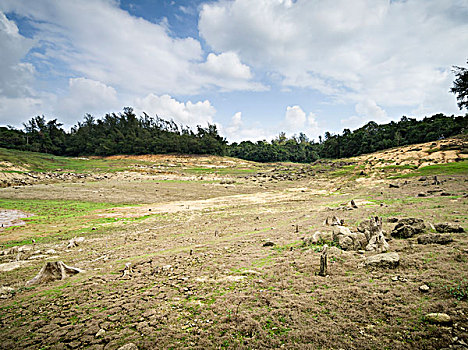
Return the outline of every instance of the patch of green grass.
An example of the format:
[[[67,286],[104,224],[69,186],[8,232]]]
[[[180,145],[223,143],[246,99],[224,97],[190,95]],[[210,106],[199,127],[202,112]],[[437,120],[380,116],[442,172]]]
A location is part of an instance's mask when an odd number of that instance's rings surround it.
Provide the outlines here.
[[[150,217],[164,215],[158,214],[154,214],[144,215],[140,217],[118,218],[99,217],[93,214],[95,210],[101,210],[119,206],[114,203],[81,202],[73,201],[47,200],[39,200],[35,199],[27,200],[20,200],[0,199],[0,208],[9,209],[15,209],[34,215],[22,219],[27,225],[9,227],[0,233],[1,236],[10,235],[13,239],[3,242],[1,246],[8,247],[33,243],[33,239],[37,242],[50,242],[58,240],[68,239],[74,236],[94,231],[100,234],[109,230],[112,226],[101,226],[116,222],[128,223],[145,220]]]
[[[249,174],[257,172],[258,169],[254,168],[233,168],[229,167],[223,168],[214,168],[196,167],[192,167],[194,168],[190,168],[184,169],[185,172],[193,174],[214,174],[214,173],[222,175],[238,175]]]
[[[419,168],[413,172],[406,174],[402,174],[393,176],[388,178],[406,178],[416,176],[423,176],[446,175],[455,175],[460,174],[460,175],[468,173],[468,160],[462,160],[464,161],[441,164],[437,164]]]
[[[468,282],[466,279],[456,282],[454,286],[446,286],[445,289],[448,293],[449,294],[454,297],[458,300],[467,300],[468,298]]]
[[[132,159],[117,159],[95,158],[69,157],[56,156],[48,154],[35,152],[30,152],[15,150],[0,148],[0,161],[4,161],[9,162],[16,166],[24,168],[29,171],[42,172],[72,172],[79,173],[102,172],[114,172],[132,169],[133,165],[138,164],[152,164],[144,161]]]

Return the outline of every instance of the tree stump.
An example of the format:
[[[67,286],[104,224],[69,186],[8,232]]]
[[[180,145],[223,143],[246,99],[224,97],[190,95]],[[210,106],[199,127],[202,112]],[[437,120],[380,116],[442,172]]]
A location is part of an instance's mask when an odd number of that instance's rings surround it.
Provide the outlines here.
[[[62,280],[68,277],[84,271],[78,268],[68,266],[61,261],[56,262],[47,262],[42,268],[38,274],[31,280],[26,282],[26,286],[43,283],[56,280]]]
[[[328,256],[328,245],[325,244],[323,247],[322,253],[320,259],[320,267],[319,276],[323,276],[324,278],[327,274]]]

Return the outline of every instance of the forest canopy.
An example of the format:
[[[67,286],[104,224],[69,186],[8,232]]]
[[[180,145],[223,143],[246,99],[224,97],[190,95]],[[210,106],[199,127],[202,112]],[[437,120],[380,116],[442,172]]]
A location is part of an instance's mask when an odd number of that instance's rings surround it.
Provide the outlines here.
[[[287,161],[307,163],[322,158],[336,158],[349,157],[393,147],[431,141],[468,132],[468,115],[455,117],[438,114],[418,120],[404,116],[397,122],[378,124],[372,121],[353,131],[346,129],[340,134],[335,135],[327,132],[315,142],[302,133],[288,138],[283,132],[270,142],[265,140],[255,142],[247,141],[229,144],[226,139],[219,135],[216,125],[210,124],[205,128],[197,126],[195,130],[158,117],[152,117],[144,113],[138,118],[131,107],[127,107],[120,113],[106,114],[101,120],[88,114],[69,131],[65,131],[57,119],[48,120],[43,116],[37,116],[29,120],[21,131],[11,127],[0,127],[0,147],[70,156],[106,156],[118,154],[165,154],[169,153],[226,155],[248,160],[263,162]]]

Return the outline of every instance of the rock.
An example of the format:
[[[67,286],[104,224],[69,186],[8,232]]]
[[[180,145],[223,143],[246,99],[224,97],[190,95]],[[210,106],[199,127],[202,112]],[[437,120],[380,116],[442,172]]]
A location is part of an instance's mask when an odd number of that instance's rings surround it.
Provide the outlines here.
[[[86,239],[83,237],[75,237],[71,239],[68,244],[67,247],[69,249],[76,247]]]
[[[442,192],[441,191],[440,196],[453,196],[454,194],[447,192]]]
[[[436,231],[440,233],[460,233],[464,232],[464,228],[459,225],[450,223],[440,223],[435,225],[434,226]]]
[[[72,267],[66,265],[61,261],[56,262],[47,262],[42,268],[38,274],[32,279],[26,283],[27,286],[37,284],[43,283],[55,280],[61,280],[66,278],[70,276],[85,271],[78,268]]]
[[[333,237],[332,232],[323,232],[317,231],[310,237],[306,238],[302,238],[302,241],[303,239],[305,245],[315,244],[329,242],[333,241]]]
[[[105,330],[101,328],[96,334],[95,336],[96,338],[100,338],[104,336],[106,332]]]
[[[427,234],[419,237],[418,238],[418,243],[423,245],[428,244],[447,244],[454,241],[450,235],[432,234]]]
[[[129,343],[124,345],[121,347],[117,349],[119,350],[138,350],[137,344],[136,346],[134,343]]]
[[[427,177],[425,176],[423,176],[419,178],[418,181],[427,181]]]
[[[14,261],[16,262],[12,262],[0,264],[0,272],[5,272],[14,270],[19,268],[27,262],[25,261]]]
[[[57,253],[56,250],[52,249],[50,249],[46,251],[45,254],[56,254]]]
[[[393,184],[389,184],[389,188],[398,188],[401,186]]]
[[[270,241],[266,242],[263,244],[263,247],[270,247],[275,246],[275,243]]]
[[[358,207],[355,202],[354,200],[351,200],[349,204],[350,206],[351,207],[355,209],[359,208]]]
[[[403,218],[405,219],[400,219],[391,233],[391,236],[398,238],[409,238],[417,234],[424,232],[426,227],[422,219],[412,218]]]
[[[15,289],[11,287],[3,286],[4,287],[0,287],[0,298],[3,299],[10,297],[15,291]]]
[[[333,241],[337,243],[344,250],[357,250],[362,249],[366,246],[367,242],[366,238],[364,234],[360,232],[351,232],[349,228],[344,226],[334,226],[333,233]]]
[[[398,253],[392,252],[390,253],[384,253],[371,256],[366,259],[364,264],[368,267],[387,268],[394,268],[398,267],[400,259]]]
[[[424,320],[427,322],[435,324],[450,324],[452,321],[450,316],[444,313],[429,313],[424,316]]]
[[[423,286],[422,284],[419,288],[419,292],[420,291],[423,293],[425,293],[429,292],[430,288],[430,287],[425,284]]]

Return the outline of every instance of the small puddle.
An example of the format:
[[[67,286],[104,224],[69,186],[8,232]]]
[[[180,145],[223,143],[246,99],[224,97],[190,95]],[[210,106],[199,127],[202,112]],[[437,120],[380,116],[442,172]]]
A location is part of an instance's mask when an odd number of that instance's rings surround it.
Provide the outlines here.
[[[3,228],[13,226],[23,225],[26,223],[20,219],[25,218],[32,216],[32,214],[26,213],[18,210],[4,209],[0,209],[0,231],[2,227]]]

